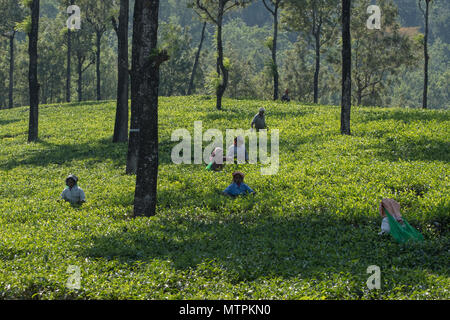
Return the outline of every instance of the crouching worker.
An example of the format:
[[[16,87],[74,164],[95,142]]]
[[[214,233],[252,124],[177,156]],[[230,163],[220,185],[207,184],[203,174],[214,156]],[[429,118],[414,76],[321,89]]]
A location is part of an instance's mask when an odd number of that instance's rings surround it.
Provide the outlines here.
[[[210,158],[210,162],[208,166],[207,165],[206,170],[211,171],[221,171],[223,168],[227,159],[227,158],[223,156],[223,149],[219,147],[217,147],[211,154]]]
[[[400,204],[396,201],[392,199],[383,199],[380,204],[379,207],[379,211],[380,215],[383,219],[382,218],[381,230],[380,235],[385,234],[389,234],[390,232],[390,226],[388,217],[386,214],[386,210],[398,223],[403,224],[403,220],[400,211]]]
[[[224,195],[234,198],[240,195],[245,195],[248,193],[255,195],[256,193],[255,191],[250,188],[247,184],[243,183],[244,178],[244,174],[241,172],[237,171],[232,174],[233,178],[233,181],[223,192]]]
[[[404,243],[410,241],[418,241],[420,242],[424,240],[423,235],[418,231],[411,226],[405,218],[403,218],[400,212],[400,204],[392,199],[383,199],[380,204],[379,208],[380,214],[383,218],[380,234],[389,233],[396,241],[400,243]]]
[[[73,205],[79,205],[85,202],[86,200],[84,191],[80,188],[77,186],[78,178],[74,175],[70,175],[66,178],[66,182],[65,180],[67,186],[61,195],[61,199],[69,202]]]

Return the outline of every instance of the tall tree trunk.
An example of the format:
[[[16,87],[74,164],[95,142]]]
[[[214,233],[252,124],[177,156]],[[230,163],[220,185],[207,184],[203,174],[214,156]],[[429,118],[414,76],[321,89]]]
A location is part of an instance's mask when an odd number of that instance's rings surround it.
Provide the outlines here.
[[[317,33],[313,36],[315,36],[315,66],[314,81],[313,86],[314,84],[314,103],[318,103],[319,88],[319,84],[320,64],[320,28],[319,26]]]
[[[217,27],[217,49],[218,53],[217,62],[217,70],[218,74],[222,77],[222,81],[220,82],[216,91],[217,97],[216,108],[221,111],[222,105],[222,98],[224,94],[227,87],[228,81],[228,70],[225,68],[224,63],[223,45],[222,36],[222,29],[224,5],[222,1],[219,1],[219,13],[217,21],[218,22]]]
[[[134,216],[153,216],[156,212],[157,190],[158,160],[158,98],[159,76],[160,54],[156,55],[157,45],[158,14],[159,4],[159,0],[136,0],[136,2],[143,1],[142,20],[142,40],[139,47],[139,69],[136,76],[138,82],[137,101],[138,105],[142,106],[141,123],[142,125],[139,140],[139,153],[134,204]]]
[[[71,94],[70,90],[71,86],[71,32],[69,28],[67,36],[68,37],[67,42],[67,62],[66,81],[66,102],[70,102],[71,100]]]
[[[14,43],[15,31],[13,31],[11,36],[9,38],[10,49],[9,74],[9,108],[13,108],[14,104],[13,98],[14,84]]]
[[[137,168],[139,145],[139,131],[140,125],[139,120],[141,111],[137,102],[138,86],[139,82],[137,77],[139,58],[139,48],[142,42],[141,35],[143,31],[142,26],[142,19],[143,1],[135,1],[133,21],[132,52],[131,81],[131,111],[130,128],[128,144],[128,149],[126,169],[126,174],[136,174]]]
[[[429,63],[428,46],[429,22],[429,4],[430,0],[425,0],[426,5],[425,14],[425,26],[424,47],[424,81],[423,102],[423,109],[427,109],[428,83],[428,65]]]
[[[103,33],[100,31],[96,31],[96,49],[97,47],[96,54],[96,82],[97,90],[96,88],[97,94],[97,101],[101,101],[101,81],[100,66],[101,60],[100,62],[101,56],[101,38]]]
[[[281,0],[270,0],[267,4],[266,0],[263,0],[263,3],[266,9],[270,12],[274,19],[273,28],[274,26],[273,35],[272,46],[271,50],[272,54],[272,64],[273,88],[273,100],[277,100],[279,95],[279,76],[277,62],[277,48],[278,26],[278,11],[280,4]],[[274,7],[273,11],[268,3],[272,4]]]
[[[279,84],[279,76],[277,62],[277,48],[278,26],[278,3],[277,1],[275,5],[274,16],[274,32],[272,50],[272,58],[274,66],[273,75],[274,85],[273,100],[278,100]]]
[[[342,0],[342,44],[343,42],[342,51],[342,91],[341,114],[341,133],[347,135],[351,135],[350,126],[351,102],[351,37],[350,28],[351,6],[351,0]]]
[[[29,46],[28,50],[29,56],[29,84],[30,106],[29,123],[28,142],[33,142],[38,140],[38,118],[39,96],[39,86],[37,76],[38,57],[37,46],[38,39],[39,19],[39,14],[40,0],[32,0],[31,7],[31,30],[29,34]]]
[[[129,0],[121,0],[120,5],[119,24],[117,32],[118,40],[118,76],[117,99],[117,103],[113,142],[126,142],[128,139],[128,92],[129,84],[128,61],[128,27],[129,5]]]
[[[206,26],[207,23],[205,21],[203,24],[201,35],[201,39],[199,44],[198,49],[196,54],[194,63],[193,68],[190,79],[187,95],[191,95],[194,85],[194,80],[196,72],[198,65],[200,55],[204,39],[205,32]]]
[[[77,86],[78,102],[81,102],[82,100],[82,71],[83,59],[80,55],[76,58],[78,59],[77,68],[78,77],[77,82]]]
[[[66,102],[70,102],[71,100],[71,31],[69,27],[67,35],[67,61],[66,80]],[[73,0],[71,0],[69,5],[73,5]]]
[[[359,106],[361,105],[362,97],[362,93],[363,91],[362,86],[363,86],[361,82],[360,76],[357,70],[355,70],[356,76],[355,75],[354,80],[356,83],[356,92],[357,106]],[[357,50],[355,50],[355,56],[357,57],[358,55],[356,54]],[[357,66],[356,67],[357,69]]]

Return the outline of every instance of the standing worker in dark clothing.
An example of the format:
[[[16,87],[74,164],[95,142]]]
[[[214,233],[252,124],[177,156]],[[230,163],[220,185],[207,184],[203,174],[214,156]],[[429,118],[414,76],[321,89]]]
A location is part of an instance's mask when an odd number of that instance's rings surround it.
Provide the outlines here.
[[[254,125],[255,127],[257,132],[262,129],[266,129],[267,128],[265,120],[265,109],[261,107],[258,114],[256,114],[251,123],[251,128],[253,129]]]
[[[286,102],[290,102],[289,91],[290,90],[286,89],[284,94],[281,99],[281,101]]]

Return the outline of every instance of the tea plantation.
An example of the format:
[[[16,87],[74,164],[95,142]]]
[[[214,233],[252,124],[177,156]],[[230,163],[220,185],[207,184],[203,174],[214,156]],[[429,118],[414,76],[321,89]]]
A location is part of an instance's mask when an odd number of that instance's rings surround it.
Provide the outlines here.
[[[157,216],[132,218],[135,178],[125,174],[127,143],[112,144],[115,110],[115,102],[51,105],[41,105],[40,110],[39,143],[27,143],[28,107],[0,111],[0,299],[450,299],[450,231],[450,115],[448,111],[384,108],[352,108],[352,136],[340,136],[340,107],[274,103],[267,101],[224,100],[224,111],[215,111],[215,100],[200,96],[160,98],[160,155]],[[171,150],[178,142],[170,141],[173,130],[186,127],[193,135],[194,121],[203,121],[203,129],[216,128],[222,130],[236,128],[248,129],[252,118],[261,106],[265,107],[268,126],[280,131],[280,166],[277,175],[261,175],[261,164],[229,165],[217,173],[206,171],[204,165],[176,165],[171,162]],[[379,236],[381,220],[377,206],[382,198],[392,198],[401,203],[403,216],[425,237],[425,242],[400,245],[389,236]],[[77,174],[88,201],[79,208],[58,201],[66,175]],[[231,183],[231,173],[237,169],[246,173],[245,182],[258,193],[255,197],[244,197],[233,200],[219,194]],[[369,290],[367,268],[372,265],[379,266],[381,271],[381,289]],[[78,266],[81,273],[80,289],[69,289],[66,284],[70,276],[67,272],[69,266]]]

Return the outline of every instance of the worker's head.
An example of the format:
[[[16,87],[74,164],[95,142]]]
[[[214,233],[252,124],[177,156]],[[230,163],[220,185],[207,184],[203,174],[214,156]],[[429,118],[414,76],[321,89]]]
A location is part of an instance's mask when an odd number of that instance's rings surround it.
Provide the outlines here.
[[[286,95],[287,93],[288,95],[289,91],[286,87],[285,92]]]
[[[71,188],[77,184],[78,180],[78,179],[74,174],[73,176],[72,174],[68,176],[65,181],[67,186],[70,188]]]
[[[234,171],[232,175],[233,177],[233,182],[234,182],[239,185],[243,182],[244,178],[244,174],[243,173],[239,171],[235,171],[235,173]]]
[[[265,112],[265,108],[260,108],[259,110],[259,114],[262,115],[264,115]]]

